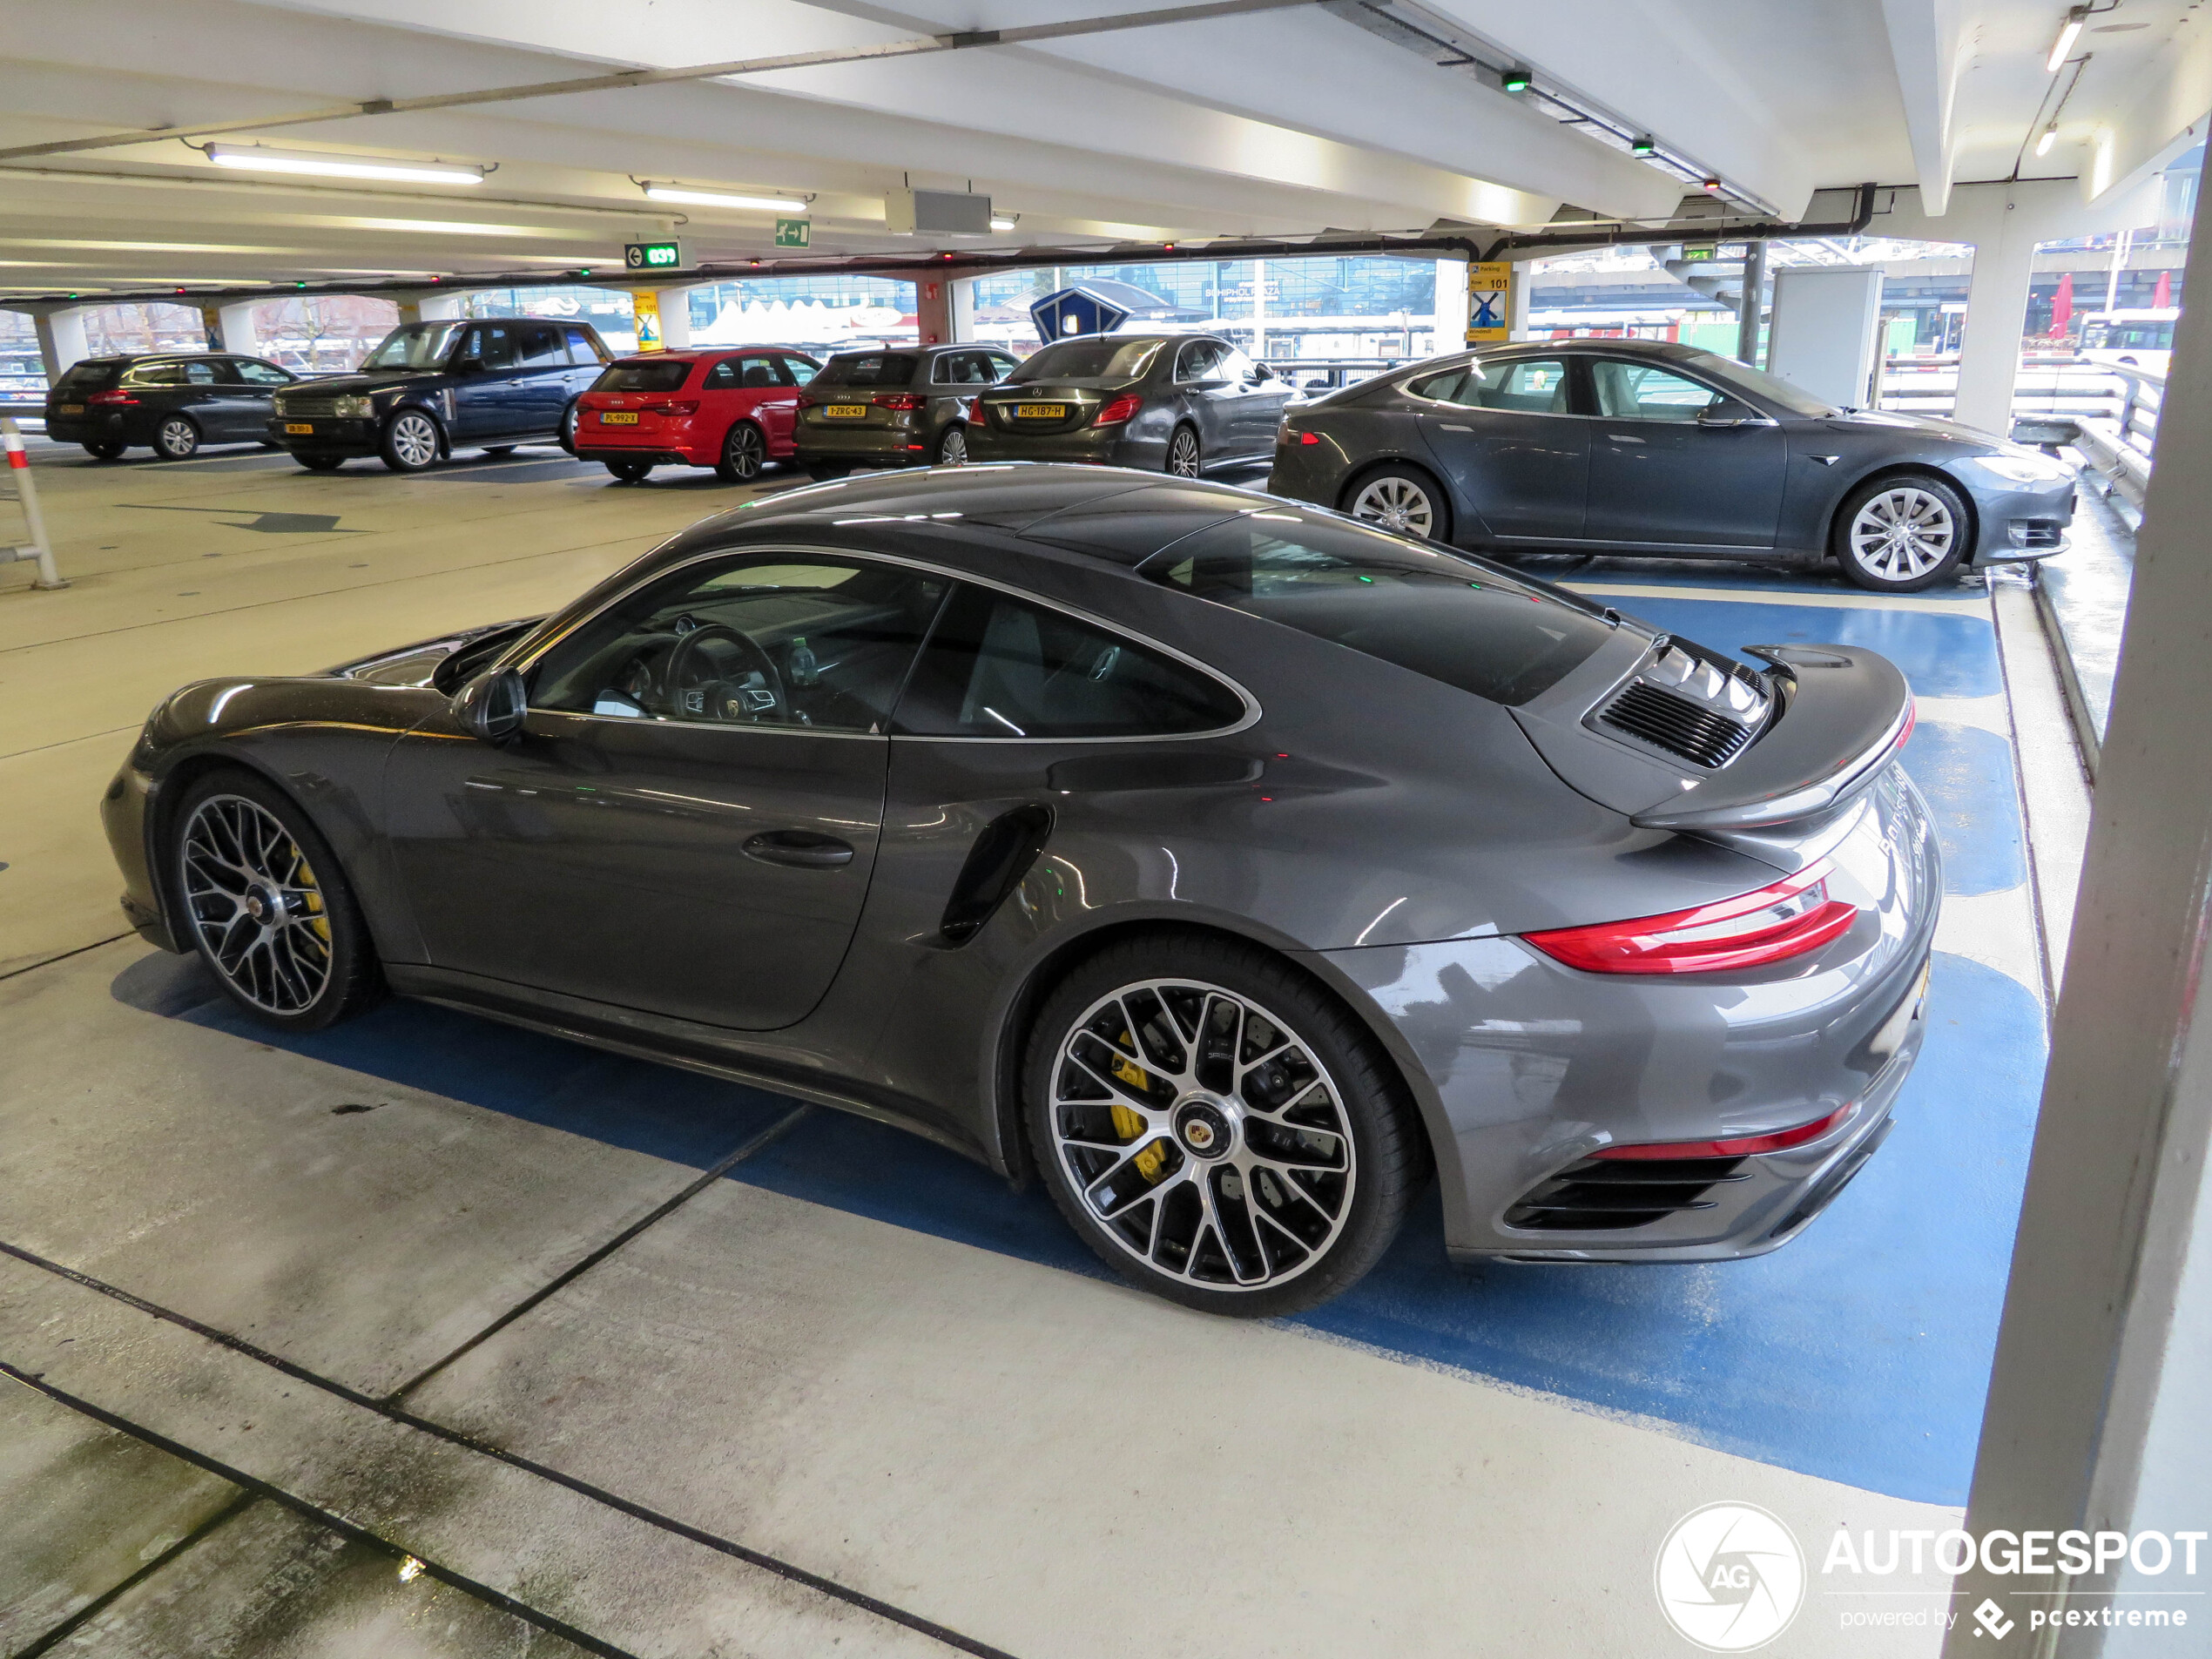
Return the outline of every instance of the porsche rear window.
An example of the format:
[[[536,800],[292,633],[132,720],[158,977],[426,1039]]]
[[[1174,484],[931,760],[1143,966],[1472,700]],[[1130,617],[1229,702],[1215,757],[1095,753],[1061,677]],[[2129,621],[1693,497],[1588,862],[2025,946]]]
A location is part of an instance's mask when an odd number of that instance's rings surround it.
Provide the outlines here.
[[[1138,570],[1152,579],[1385,660],[1505,705],[1520,705],[1543,692],[1594,654],[1612,631],[1603,616],[1554,592],[1383,531],[1288,509],[1266,509],[1197,532],[1148,559]]]
[[[652,393],[673,391],[681,388],[693,366],[689,360],[656,360],[642,361],[619,361],[607,368],[591,388],[595,391]]]

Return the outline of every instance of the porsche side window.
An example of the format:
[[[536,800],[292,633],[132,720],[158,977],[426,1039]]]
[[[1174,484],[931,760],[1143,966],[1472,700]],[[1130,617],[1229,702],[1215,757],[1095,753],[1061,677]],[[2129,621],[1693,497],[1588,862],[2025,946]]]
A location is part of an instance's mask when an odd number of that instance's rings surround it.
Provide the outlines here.
[[[1658,421],[1680,423],[1695,422],[1703,410],[1724,400],[1722,394],[1695,381],[1647,364],[1600,359],[1592,364],[1599,410],[1603,416],[1613,419]]]
[[[948,584],[941,579],[847,556],[758,554],[686,569],[613,604],[547,652],[534,671],[530,702],[533,708],[642,720],[879,732]]]
[[[908,735],[1002,738],[1145,736],[1210,731],[1234,725],[1244,713],[1242,699],[1207,674],[1055,610],[980,587],[961,586],[949,602],[896,711],[894,732]]]

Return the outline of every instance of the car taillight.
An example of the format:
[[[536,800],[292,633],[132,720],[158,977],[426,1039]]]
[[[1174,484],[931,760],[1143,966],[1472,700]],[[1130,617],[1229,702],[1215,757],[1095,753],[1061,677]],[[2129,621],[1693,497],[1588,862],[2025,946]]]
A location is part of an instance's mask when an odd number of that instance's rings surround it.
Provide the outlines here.
[[[908,394],[887,394],[875,395],[871,401],[877,407],[894,411],[910,412],[922,408],[926,400],[919,395]]]
[[[1695,1158],[1748,1157],[1784,1150],[1819,1139],[1846,1121],[1856,1110],[1857,1103],[1851,1103],[1817,1120],[1787,1130],[1763,1135],[1704,1141],[1616,1145],[1601,1149],[1591,1156],[1600,1160],[1649,1161]]]
[[[792,407],[801,409],[816,406],[819,400],[803,393],[797,395],[793,401]]]
[[[963,407],[963,414],[965,420],[971,423],[979,423],[982,419],[980,396],[968,399]]]
[[[127,392],[118,390],[110,390],[92,394],[86,399],[87,404],[106,406],[136,405],[139,401]]]
[[[1595,973],[1668,974],[1711,973],[1769,965],[1812,951],[1847,931],[1858,914],[1857,906],[1829,897],[1825,883],[1833,866],[1824,859],[1781,882],[1723,900],[1683,911],[1626,921],[1524,934],[1525,941],[1569,967]]]
[[[1133,417],[1142,407],[1143,400],[1138,395],[1124,394],[1115,398],[1103,406],[1095,418],[1094,425],[1103,426],[1126,422]]]
[[[658,400],[642,402],[638,407],[642,412],[670,416],[688,416],[697,413],[699,407],[698,400]]]
[[[1298,433],[1298,442],[1303,445],[1318,445],[1322,441],[1317,433],[1308,430]]]

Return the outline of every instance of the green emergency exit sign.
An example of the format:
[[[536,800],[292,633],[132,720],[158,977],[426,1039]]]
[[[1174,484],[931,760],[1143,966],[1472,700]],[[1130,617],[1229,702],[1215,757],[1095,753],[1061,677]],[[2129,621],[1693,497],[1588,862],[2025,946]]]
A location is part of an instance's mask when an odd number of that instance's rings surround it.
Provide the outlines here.
[[[810,246],[811,221],[804,218],[778,218],[775,222],[774,246],[780,248],[806,248]]]
[[[631,271],[678,269],[684,265],[681,244],[677,241],[625,244],[625,266]]]
[[[1718,250],[1716,243],[1685,243],[1683,247],[1681,258],[1686,262],[1712,261],[1716,259]]]

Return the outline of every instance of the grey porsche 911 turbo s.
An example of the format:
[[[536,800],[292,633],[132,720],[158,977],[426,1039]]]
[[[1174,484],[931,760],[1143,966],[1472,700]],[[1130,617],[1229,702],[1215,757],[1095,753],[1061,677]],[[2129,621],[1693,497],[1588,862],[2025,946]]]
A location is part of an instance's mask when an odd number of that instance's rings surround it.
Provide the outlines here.
[[[1912,726],[1912,700],[1893,665],[1855,647],[1744,647],[1753,666],[1484,563],[1318,509],[1223,486],[1096,468],[1010,463],[875,477],[773,495],[703,521],[548,617],[457,633],[304,678],[203,680],[157,707],[103,805],[131,919],[156,945],[199,954],[239,1004],[278,1026],[314,1029],[356,1013],[388,988],[900,1123],[1019,1181],[1039,1175],[1091,1248],[1138,1285],[1205,1311],[1271,1316],[1322,1301],[1372,1265],[1433,1170],[1454,1258],[1685,1262],[1752,1256],[1794,1238],[1872,1155],[1919,1046],[1940,873],[1926,809],[1894,759]]]

